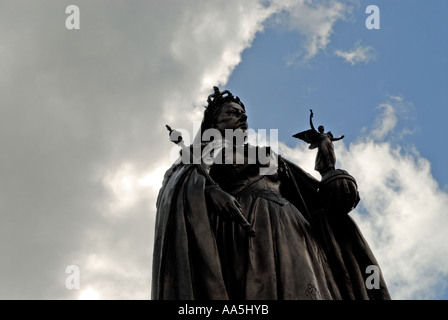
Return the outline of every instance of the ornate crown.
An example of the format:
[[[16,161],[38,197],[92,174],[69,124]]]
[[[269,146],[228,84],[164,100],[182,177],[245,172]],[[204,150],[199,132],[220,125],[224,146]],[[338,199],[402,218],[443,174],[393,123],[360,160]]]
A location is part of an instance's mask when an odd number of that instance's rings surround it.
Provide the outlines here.
[[[217,86],[213,86],[214,93],[210,95],[209,95],[207,100],[208,104],[209,105],[204,108],[208,109],[212,108],[218,105],[221,105],[226,102],[235,102],[242,106],[244,110],[245,108],[243,104],[237,96],[233,96],[231,92],[227,90],[221,92]]]

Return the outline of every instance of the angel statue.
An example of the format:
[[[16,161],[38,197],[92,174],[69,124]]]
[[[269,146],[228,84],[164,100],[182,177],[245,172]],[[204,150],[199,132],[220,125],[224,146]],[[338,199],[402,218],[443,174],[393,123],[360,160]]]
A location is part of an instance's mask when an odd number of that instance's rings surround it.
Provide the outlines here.
[[[324,126],[320,125],[316,131],[312,120],[313,116],[313,112],[310,108],[310,123],[311,129],[293,135],[294,138],[300,139],[310,144],[309,149],[313,149],[318,148],[318,152],[316,156],[315,165],[315,170],[319,172],[322,177],[330,171],[335,169],[336,158],[334,150],[333,141],[337,141],[343,139],[345,135],[343,135],[338,138],[334,138],[333,134],[329,130],[326,134],[324,131]]]

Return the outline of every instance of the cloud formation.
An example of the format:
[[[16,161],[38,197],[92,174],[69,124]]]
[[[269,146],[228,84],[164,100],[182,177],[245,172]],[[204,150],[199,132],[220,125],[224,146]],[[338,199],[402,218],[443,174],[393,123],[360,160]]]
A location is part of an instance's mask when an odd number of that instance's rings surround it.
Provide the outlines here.
[[[353,49],[347,51],[337,50],[335,51],[335,55],[344,59],[345,62],[353,66],[362,63],[368,63],[376,59],[377,54],[373,48],[369,46],[363,46],[358,42]]]
[[[305,37],[306,41],[304,45],[304,54],[302,47],[296,55],[296,58],[300,58],[306,60],[310,59],[315,56],[318,52],[326,48],[330,41],[335,23],[341,20],[345,20],[351,13],[353,9],[349,3],[345,3],[338,1],[326,1],[314,2],[303,0],[298,1],[290,0],[272,0],[272,7],[279,16],[277,22],[288,27],[289,29],[297,31]]]
[[[65,29],[66,8],[70,3],[48,1],[32,2],[19,0],[1,7],[0,24],[2,72],[0,78],[4,94],[0,98],[1,114],[0,123],[2,152],[0,156],[1,182],[0,209],[4,221],[0,227],[2,260],[0,264],[0,298],[27,298],[74,299],[81,297],[149,299],[151,260],[156,195],[164,172],[169,165],[171,144],[164,123],[186,124],[199,117],[203,103],[213,85],[225,83],[232,70],[241,61],[241,52],[250,44],[266,16],[266,9],[256,1],[165,1],[76,1],[80,9],[81,30]],[[67,265],[76,265],[80,268],[81,290],[68,290],[65,286]]]

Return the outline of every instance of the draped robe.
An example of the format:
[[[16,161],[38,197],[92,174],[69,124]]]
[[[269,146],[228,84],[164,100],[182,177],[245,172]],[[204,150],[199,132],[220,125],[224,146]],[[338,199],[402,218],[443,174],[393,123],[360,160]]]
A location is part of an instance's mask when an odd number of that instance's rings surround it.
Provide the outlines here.
[[[353,219],[349,215],[333,216],[330,209],[324,209],[318,190],[320,182],[291,162],[278,155],[276,168],[271,175],[260,175],[260,169],[266,166],[259,163],[225,164],[216,164],[211,167],[210,176],[222,189],[235,197],[241,205],[245,217],[256,231],[255,237],[248,237],[240,225],[216,211],[206,189],[211,181],[198,164],[175,164],[166,173],[158,196],[153,257],[152,290],[152,299],[182,300],[203,299],[211,300],[302,299],[390,299],[384,279],[380,274],[380,289],[367,289],[366,284],[367,277],[366,268],[371,265],[379,266],[376,259]],[[252,147],[245,145],[246,151]]]

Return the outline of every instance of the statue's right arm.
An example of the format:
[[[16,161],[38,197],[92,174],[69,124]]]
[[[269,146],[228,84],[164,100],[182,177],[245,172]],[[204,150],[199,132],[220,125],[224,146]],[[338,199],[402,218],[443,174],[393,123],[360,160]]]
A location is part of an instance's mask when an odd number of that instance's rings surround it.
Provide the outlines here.
[[[315,131],[317,130],[315,129],[312,121],[313,116],[313,112],[311,108],[310,111],[310,125],[312,130]]]
[[[250,224],[244,216],[242,208],[238,201],[230,194],[226,192],[220,188],[216,185],[206,186],[206,193],[209,199],[213,205],[217,213],[238,223],[244,228],[247,234],[251,237],[255,236],[255,232]]]
[[[205,190],[208,197],[210,201],[219,213],[227,213],[231,214],[235,210],[237,209],[236,200],[233,196],[228,193],[224,191],[217,185],[210,185],[212,186],[207,186]]]

